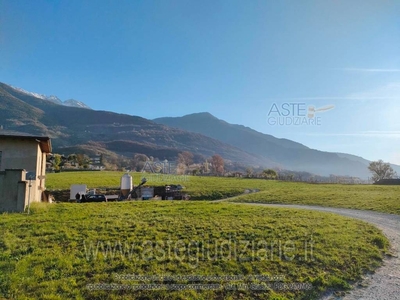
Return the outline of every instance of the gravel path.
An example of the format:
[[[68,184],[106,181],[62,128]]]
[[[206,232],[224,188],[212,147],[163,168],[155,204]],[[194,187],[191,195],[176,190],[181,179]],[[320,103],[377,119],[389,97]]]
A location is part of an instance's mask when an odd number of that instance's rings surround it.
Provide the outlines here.
[[[370,211],[366,211],[349,209],[312,206],[298,205],[285,205],[246,203],[234,203],[236,204],[245,205],[243,204],[276,207],[280,207],[302,209],[314,210],[333,213],[362,220],[372,224],[383,231],[391,243],[390,255],[386,256],[382,266],[373,274],[365,275],[363,280],[354,287],[354,289],[342,297],[330,295],[325,296],[321,299],[327,300],[338,299],[352,300],[356,299],[369,300],[391,300],[400,299],[400,216]]]

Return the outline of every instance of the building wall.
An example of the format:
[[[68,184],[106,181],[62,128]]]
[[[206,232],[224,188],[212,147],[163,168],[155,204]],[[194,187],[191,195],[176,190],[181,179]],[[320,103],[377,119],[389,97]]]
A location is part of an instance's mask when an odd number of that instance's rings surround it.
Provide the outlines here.
[[[40,176],[44,176],[41,178],[39,178],[40,182],[40,188],[43,192],[45,190],[45,186],[46,178],[45,180],[46,168],[46,162],[47,154],[42,152],[39,146],[39,152],[41,156],[41,168],[39,172],[40,172]]]
[[[0,211],[17,212],[22,212],[28,204],[29,198],[29,189],[28,184],[25,180],[26,171],[22,169],[9,169],[0,172]]]
[[[28,180],[28,185],[31,184],[30,193],[30,202],[40,202],[42,198],[42,194],[45,189],[45,178],[46,154],[41,151],[39,143],[35,140],[13,139],[4,139],[0,141],[0,150],[2,154],[1,167],[0,171],[3,171],[7,169],[23,169],[29,172],[33,172],[37,175],[30,181],[24,175],[24,179]]]
[[[2,160],[0,172],[6,169],[23,169],[34,172],[37,171],[37,157],[38,153],[39,143],[33,140],[13,139],[4,139],[0,141],[0,151],[2,151]]]
[[[45,182],[46,162],[46,153],[43,153],[40,148],[39,144],[37,144],[36,153],[37,153],[36,170],[36,181],[32,184],[35,185],[35,192],[37,195],[36,194],[34,198],[35,200],[33,201],[40,201],[41,199],[42,192],[44,192],[45,188]]]

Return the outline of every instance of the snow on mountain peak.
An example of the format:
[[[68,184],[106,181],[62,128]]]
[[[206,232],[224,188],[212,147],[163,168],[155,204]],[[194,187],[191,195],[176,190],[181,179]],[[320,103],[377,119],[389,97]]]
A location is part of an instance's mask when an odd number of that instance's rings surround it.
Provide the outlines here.
[[[15,87],[10,85],[12,88],[20,92],[40,99],[49,101],[56,104],[65,106],[82,108],[91,109],[91,108],[82,102],[77,100],[71,99],[64,101],[60,100],[57,96],[53,95],[48,96],[41,94],[36,93],[27,91],[21,88]]]
[[[87,105],[80,101],[72,99],[70,99],[65,101],[64,100],[63,105],[67,106],[78,107],[89,109],[91,108],[87,106]]]
[[[12,87],[12,88],[18,91],[31,96],[41,99],[46,100],[46,96],[44,95],[31,92],[25,90],[21,88],[9,85]]]

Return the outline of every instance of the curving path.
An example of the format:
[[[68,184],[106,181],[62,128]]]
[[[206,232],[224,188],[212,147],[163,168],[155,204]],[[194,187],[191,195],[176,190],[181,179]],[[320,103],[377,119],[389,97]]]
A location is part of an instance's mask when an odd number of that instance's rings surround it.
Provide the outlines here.
[[[234,203],[241,205],[248,205],[291,208],[314,210],[324,212],[329,212],[362,220],[372,224],[381,229],[390,241],[391,245],[390,251],[391,255],[386,256],[382,266],[376,270],[374,274],[365,275],[363,280],[351,291],[343,297],[336,297],[332,295],[323,296],[324,300],[338,299],[351,300],[393,300],[400,299],[400,216],[371,211],[356,210],[350,209],[300,205],[261,204],[257,203]]]

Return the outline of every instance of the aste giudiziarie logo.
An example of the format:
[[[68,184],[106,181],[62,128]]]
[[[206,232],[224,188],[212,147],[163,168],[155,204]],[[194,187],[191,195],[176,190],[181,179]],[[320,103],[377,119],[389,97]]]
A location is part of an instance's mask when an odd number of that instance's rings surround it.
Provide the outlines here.
[[[180,183],[189,181],[189,176],[185,174],[185,170],[182,165],[177,162],[165,160],[163,161],[146,161],[143,166],[141,173],[146,173],[146,180],[153,182],[164,182],[168,183],[173,182],[180,182]]]
[[[313,105],[308,105],[305,103],[290,102],[286,102],[281,104],[274,103],[270,108],[268,114],[268,124],[274,126],[322,126],[322,118],[318,114],[331,110],[336,106],[332,105],[328,105],[320,107],[316,107]]]

